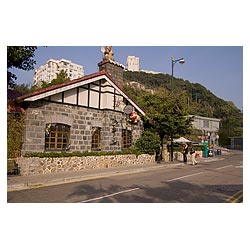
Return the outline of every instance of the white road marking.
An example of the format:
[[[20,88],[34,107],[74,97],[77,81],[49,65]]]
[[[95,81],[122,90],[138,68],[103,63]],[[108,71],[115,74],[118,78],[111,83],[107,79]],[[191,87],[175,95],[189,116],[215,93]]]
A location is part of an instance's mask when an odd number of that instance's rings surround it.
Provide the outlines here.
[[[226,165],[228,166],[225,166],[221,167],[215,169],[217,170],[222,169],[234,166],[232,165]]]
[[[196,173],[192,174],[179,177],[172,179],[166,181],[169,182],[181,179],[193,176],[198,175],[204,172],[198,172],[200,173]]]
[[[243,165],[239,166],[236,166],[236,168],[243,168]]]
[[[114,193],[103,196],[98,197],[82,201],[78,202],[80,203],[84,203],[92,201],[94,201],[102,199],[109,197],[110,197],[120,194],[134,191],[139,189],[141,188],[132,188],[134,189],[130,189]]]

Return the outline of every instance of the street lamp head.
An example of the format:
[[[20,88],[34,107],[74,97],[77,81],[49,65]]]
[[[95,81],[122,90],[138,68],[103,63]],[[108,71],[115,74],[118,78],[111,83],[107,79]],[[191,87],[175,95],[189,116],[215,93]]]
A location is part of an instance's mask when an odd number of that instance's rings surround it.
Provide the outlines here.
[[[179,61],[180,64],[184,64],[185,62],[184,58],[181,58]]]

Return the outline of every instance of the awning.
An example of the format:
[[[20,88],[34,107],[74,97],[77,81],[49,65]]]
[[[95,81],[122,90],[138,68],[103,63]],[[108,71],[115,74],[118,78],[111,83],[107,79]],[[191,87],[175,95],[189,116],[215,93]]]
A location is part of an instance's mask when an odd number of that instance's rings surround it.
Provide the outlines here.
[[[183,137],[181,137],[177,139],[172,140],[174,141],[172,142],[181,143],[186,143],[191,142],[191,141]]]

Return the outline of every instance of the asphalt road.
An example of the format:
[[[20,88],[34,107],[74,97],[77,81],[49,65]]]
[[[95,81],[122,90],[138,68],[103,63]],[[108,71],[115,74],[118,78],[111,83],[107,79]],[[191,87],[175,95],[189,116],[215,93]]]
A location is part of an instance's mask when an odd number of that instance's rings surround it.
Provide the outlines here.
[[[180,164],[144,172],[122,175],[118,175],[66,184],[27,190],[8,192],[8,202],[11,203],[102,203],[212,203],[239,202],[243,202],[243,154],[238,152],[236,154],[213,158],[217,161],[204,161],[196,166]]]

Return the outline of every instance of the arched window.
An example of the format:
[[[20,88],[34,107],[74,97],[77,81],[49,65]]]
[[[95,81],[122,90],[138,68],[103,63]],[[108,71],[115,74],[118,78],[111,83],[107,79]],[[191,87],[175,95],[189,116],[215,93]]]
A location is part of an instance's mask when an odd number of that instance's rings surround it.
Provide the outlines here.
[[[46,124],[45,141],[45,150],[50,151],[64,151],[69,149],[70,141],[70,126],[68,125],[57,123],[48,123],[50,124]]]
[[[99,127],[93,127],[92,130],[92,149],[93,151],[97,151],[101,150],[101,128]]]

